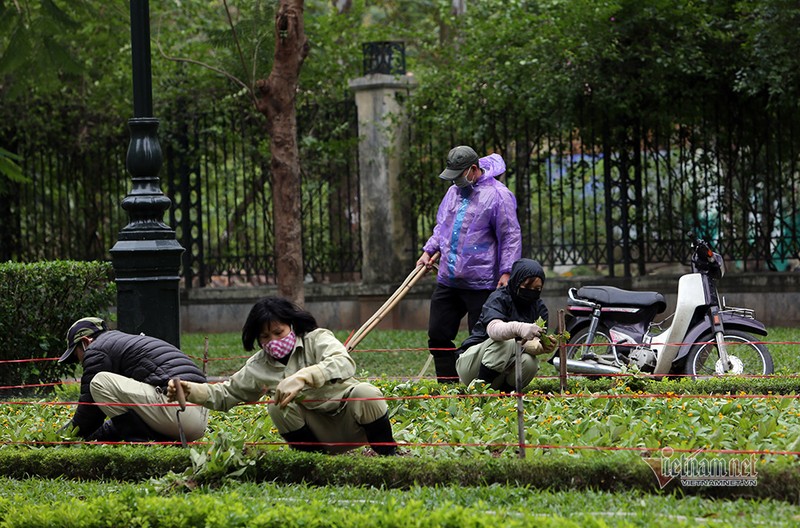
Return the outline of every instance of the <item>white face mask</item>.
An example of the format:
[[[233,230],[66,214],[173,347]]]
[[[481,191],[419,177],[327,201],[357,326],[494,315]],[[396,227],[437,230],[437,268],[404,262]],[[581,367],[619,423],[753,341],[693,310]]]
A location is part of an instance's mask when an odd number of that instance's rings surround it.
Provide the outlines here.
[[[453,183],[459,188],[466,188],[470,186],[471,184],[463,174],[456,177],[453,181]]]

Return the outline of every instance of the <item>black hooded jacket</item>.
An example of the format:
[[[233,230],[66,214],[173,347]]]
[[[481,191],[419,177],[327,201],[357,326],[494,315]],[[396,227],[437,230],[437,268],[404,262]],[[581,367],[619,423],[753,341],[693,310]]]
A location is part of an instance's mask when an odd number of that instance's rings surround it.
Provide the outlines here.
[[[177,376],[183,380],[200,383],[206,382],[206,377],[200,368],[178,348],[162,340],[152,337],[128,334],[118,331],[105,331],[97,335],[85,351],[79,403],[94,403],[90,390],[90,382],[99,372],[109,372],[130,378],[165,390],[169,379]],[[79,405],[71,423],[79,429],[79,434],[84,437],[91,434],[104,423],[105,415],[98,405]]]
[[[538,262],[530,259],[523,258],[518,260],[513,264],[508,285],[498,289],[491,294],[483,306],[480,318],[474,326],[470,336],[459,346],[459,351],[463,352],[473,345],[481,343],[488,338],[487,327],[492,320],[498,319],[504,322],[514,321],[518,322],[533,323],[540,317],[547,323],[548,319],[548,310],[541,298],[530,304],[522,301],[517,295],[520,286],[528,277],[539,277],[544,284],[545,278],[544,270]]]

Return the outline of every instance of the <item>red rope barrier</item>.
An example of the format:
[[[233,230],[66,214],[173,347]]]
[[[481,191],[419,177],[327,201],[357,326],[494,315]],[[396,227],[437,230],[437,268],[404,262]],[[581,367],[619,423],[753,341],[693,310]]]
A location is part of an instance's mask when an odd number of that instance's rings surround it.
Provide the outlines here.
[[[601,374],[570,374],[569,378],[635,378],[660,379],[666,376],[662,374],[655,374],[639,373],[635,374],[623,373],[603,373]],[[0,391],[5,390],[34,388],[74,384],[80,383],[78,379],[58,382],[16,385],[0,386]],[[383,376],[379,377],[374,377],[358,378],[371,381],[410,381],[429,380],[436,379],[432,376]],[[800,374],[784,374],[778,375],[774,374],[764,375],[748,374],[736,375],[737,378],[752,379],[795,379],[800,378]],[[687,377],[698,377],[690,374],[669,374],[669,377],[674,377],[678,378]],[[536,376],[536,379],[559,379],[559,375],[551,376]],[[220,381],[228,380],[228,376],[221,376]],[[211,382],[215,383],[219,381]]]
[[[424,348],[408,347],[410,348],[374,349],[359,349],[351,351],[351,353],[382,353],[402,351],[422,352],[425,351],[450,351],[457,350],[457,348]],[[185,355],[190,358],[197,361],[205,361],[209,362],[216,361],[227,361],[243,359],[249,359],[251,355],[230,356],[226,357],[204,358],[188,354]],[[31,358],[27,359],[0,360],[0,364],[13,363],[23,363],[47,361],[57,361],[58,358]],[[749,343],[763,345],[800,345],[800,341],[754,341]],[[660,346],[709,345],[715,345],[715,341],[690,342],[681,342],[659,344]],[[569,343],[564,346],[572,348],[587,346],[592,347],[608,347],[614,345],[613,343],[595,343],[589,344]],[[624,346],[628,347],[633,346],[648,346],[652,343],[626,343]],[[609,374],[590,374],[590,376],[608,376]],[[730,342],[729,344],[740,344],[740,342]],[[612,376],[621,374],[610,374]],[[677,374],[671,376],[682,376]],[[641,374],[643,377],[647,374]]]
[[[437,394],[433,395],[429,394],[404,396],[392,396],[353,398],[303,399],[304,403],[363,401],[397,401],[420,400],[494,398],[515,398],[520,396],[531,399],[677,399],[712,399],[725,400],[748,399],[784,399],[795,400],[800,399],[800,394],[696,394],[658,393],[601,394],[581,393],[552,394],[548,393],[520,393],[511,392],[505,393]],[[0,405],[21,405],[65,406],[80,405],[118,407],[176,407],[179,403],[130,403],[110,402],[106,403],[67,401],[30,401],[18,400],[0,402]],[[243,402],[238,406],[274,404],[274,399],[251,402]],[[191,406],[197,404],[187,403]]]
[[[54,357],[52,358],[34,358],[22,359],[4,360],[0,360],[0,364],[17,363],[41,362],[44,361],[56,361],[60,358]]]
[[[79,383],[78,379],[73,381],[65,381],[48,383],[30,384],[18,385],[4,386],[0,386],[0,390],[7,389],[21,389],[43,387],[64,385],[75,384]]]

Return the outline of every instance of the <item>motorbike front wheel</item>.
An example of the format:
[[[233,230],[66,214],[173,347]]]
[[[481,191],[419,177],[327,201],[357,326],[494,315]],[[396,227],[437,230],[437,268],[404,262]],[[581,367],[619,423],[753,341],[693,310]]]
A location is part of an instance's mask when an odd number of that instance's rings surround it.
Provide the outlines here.
[[[567,344],[567,359],[580,359],[584,353],[588,351],[598,356],[613,360],[614,356],[610,345],[612,343],[609,330],[603,325],[598,325],[593,341],[587,348],[587,339],[589,331],[588,327],[583,328],[574,333],[570,338]]]
[[[731,367],[724,369],[727,373],[745,375],[767,375],[774,373],[773,358],[764,344],[757,343],[758,339],[746,332],[735,330],[725,330],[724,339]],[[703,336],[698,340],[698,344],[694,345],[687,356],[685,373],[692,376],[718,376],[722,370],[715,337],[711,332]]]

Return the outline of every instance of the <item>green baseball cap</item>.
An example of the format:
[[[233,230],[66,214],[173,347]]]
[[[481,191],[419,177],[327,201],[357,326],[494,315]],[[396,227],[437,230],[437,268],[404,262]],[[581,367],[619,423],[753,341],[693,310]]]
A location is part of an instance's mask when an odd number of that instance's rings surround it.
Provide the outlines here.
[[[101,332],[108,330],[106,323],[102,319],[95,317],[88,317],[77,320],[70,328],[67,333],[67,339],[68,347],[59,359],[59,363],[67,361],[71,356],[75,348],[80,342],[81,338],[93,336]]]

